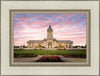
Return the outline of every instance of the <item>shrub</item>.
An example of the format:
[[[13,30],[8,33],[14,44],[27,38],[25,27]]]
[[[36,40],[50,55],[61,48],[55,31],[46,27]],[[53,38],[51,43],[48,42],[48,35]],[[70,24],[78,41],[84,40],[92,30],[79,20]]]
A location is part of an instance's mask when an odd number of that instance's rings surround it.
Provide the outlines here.
[[[69,57],[80,58],[86,58],[86,55],[72,55],[68,54],[66,55],[62,55],[65,57]]]

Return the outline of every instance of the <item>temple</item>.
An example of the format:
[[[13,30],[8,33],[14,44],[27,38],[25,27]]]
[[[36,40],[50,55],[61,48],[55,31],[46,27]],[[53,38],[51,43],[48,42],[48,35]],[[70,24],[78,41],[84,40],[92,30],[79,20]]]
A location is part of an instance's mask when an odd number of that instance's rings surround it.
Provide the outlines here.
[[[53,30],[50,24],[47,30],[47,38],[46,38],[42,40],[30,40],[27,42],[28,46],[28,48],[35,48],[33,49],[38,48],[44,48],[48,49],[61,48],[72,48],[73,44],[73,41],[69,40],[58,40],[54,38],[53,37]]]

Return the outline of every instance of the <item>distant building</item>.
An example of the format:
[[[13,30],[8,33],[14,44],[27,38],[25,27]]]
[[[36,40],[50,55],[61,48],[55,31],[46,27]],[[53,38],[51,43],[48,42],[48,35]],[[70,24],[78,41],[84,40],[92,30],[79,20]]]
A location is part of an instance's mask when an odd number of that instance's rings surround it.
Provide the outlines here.
[[[30,40],[27,42],[28,46],[28,48],[45,48],[49,49],[50,47],[50,49],[55,48],[72,48],[73,42],[74,41],[68,40],[57,40],[54,38],[53,37],[53,30],[49,24],[49,28],[47,30],[47,38],[46,38],[42,40]]]

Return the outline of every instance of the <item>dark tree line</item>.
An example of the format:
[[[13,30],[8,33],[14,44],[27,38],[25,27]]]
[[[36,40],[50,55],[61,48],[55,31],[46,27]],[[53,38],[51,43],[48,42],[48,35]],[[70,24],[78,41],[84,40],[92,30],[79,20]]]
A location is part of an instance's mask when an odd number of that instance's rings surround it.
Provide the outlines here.
[[[19,45],[21,46],[14,46],[14,48],[18,48],[22,47],[23,48],[27,48],[27,46],[23,45]]]

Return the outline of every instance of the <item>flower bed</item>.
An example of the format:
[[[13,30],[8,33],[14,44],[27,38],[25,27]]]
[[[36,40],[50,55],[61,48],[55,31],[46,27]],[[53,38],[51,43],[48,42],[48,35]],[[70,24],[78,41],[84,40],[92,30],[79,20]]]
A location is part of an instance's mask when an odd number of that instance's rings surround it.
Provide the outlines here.
[[[39,62],[63,62],[63,60],[60,60],[62,59],[58,56],[54,55],[50,56],[45,55],[41,57],[40,56],[39,60],[36,61]]]
[[[24,51],[20,52],[14,51],[14,58],[18,58],[29,57],[37,57],[39,55],[36,55],[33,53],[29,51],[23,52]]]

